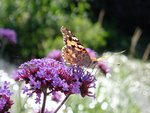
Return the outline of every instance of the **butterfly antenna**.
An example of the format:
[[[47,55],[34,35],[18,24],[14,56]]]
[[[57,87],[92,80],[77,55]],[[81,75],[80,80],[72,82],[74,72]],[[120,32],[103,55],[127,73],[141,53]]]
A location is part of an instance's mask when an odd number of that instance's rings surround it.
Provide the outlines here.
[[[108,59],[110,56],[111,55],[104,55],[104,56],[97,58],[97,62]]]
[[[97,58],[97,61],[100,61],[105,60],[114,55],[119,55],[125,52],[127,50],[123,50],[123,51],[115,53],[111,55],[105,55],[101,57]]]
[[[116,55],[124,53],[126,50],[123,50],[123,51],[115,53],[114,54]]]

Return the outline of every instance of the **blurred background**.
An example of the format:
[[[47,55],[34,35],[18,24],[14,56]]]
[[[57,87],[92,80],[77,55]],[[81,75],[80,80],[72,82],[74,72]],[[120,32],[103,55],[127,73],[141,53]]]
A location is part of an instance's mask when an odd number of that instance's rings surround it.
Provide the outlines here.
[[[114,55],[108,59],[108,63],[111,69],[111,77],[107,78],[103,76],[99,77],[100,73],[97,74],[98,84],[96,90],[96,99],[82,98],[74,95],[67,103],[65,110],[66,113],[150,113],[150,80],[149,82],[150,74],[150,56],[149,58],[150,50],[150,14],[149,16],[150,8],[150,1],[146,0],[80,0],[11,0],[0,0],[0,74],[1,80],[8,79],[12,79],[12,74],[19,65],[24,62],[36,58],[42,58],[47,56],[49,52],[56,49],[60,49],[64,46],[61,32],[59,27],[64,26],[70,29],[79,39],[83,45],[96,51],[100,55],[106,52],[119,52],[125,50],[124,54]],[[11,112],[18,113],[20,112],[17,108],[18,104],[14,104]],[[14,87],[19,87],[18,83],[14,82],[12,84],[12,90]],[[15,88],[16,96],[19,88]],[[82,101],[75,101],[80,99]],[[20,113],[24,113],[24,110]]]

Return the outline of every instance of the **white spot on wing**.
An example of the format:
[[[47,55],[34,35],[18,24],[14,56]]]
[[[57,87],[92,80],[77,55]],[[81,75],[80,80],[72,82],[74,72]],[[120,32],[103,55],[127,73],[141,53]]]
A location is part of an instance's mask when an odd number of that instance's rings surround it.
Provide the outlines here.
[[[79,41],[76,37],[72,37],[73,40]]]

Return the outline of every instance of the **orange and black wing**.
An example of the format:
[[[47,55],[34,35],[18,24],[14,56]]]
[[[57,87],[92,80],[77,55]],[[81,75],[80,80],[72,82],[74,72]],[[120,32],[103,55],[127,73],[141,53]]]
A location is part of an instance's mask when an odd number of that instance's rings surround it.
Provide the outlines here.
[[[92,62],[92,61],[88,53],[85,48],[75,36],[71,31],[66,28],[62,26],[61,29],[62,35],[63,33],[63,38],[65,45],[62,49],[62,56],[65,61],[66,62],[70,64],[82,66],[84,66],[88,67]]]

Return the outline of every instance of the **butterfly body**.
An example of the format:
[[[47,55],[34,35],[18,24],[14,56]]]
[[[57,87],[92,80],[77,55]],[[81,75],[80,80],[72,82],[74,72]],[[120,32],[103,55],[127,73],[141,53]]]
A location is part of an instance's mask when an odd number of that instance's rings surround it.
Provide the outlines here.
[[[96,58],[91,58],[90,56],[85,48],[75,36],[71,31],[66,28],[62,26],[61,29],[61,33],[62,31],[63,38],[65,45],[62,49],[62,56],[65,61],[66,62],[73,65],[83,66],[88,67],[93,63],[97,62]]]

